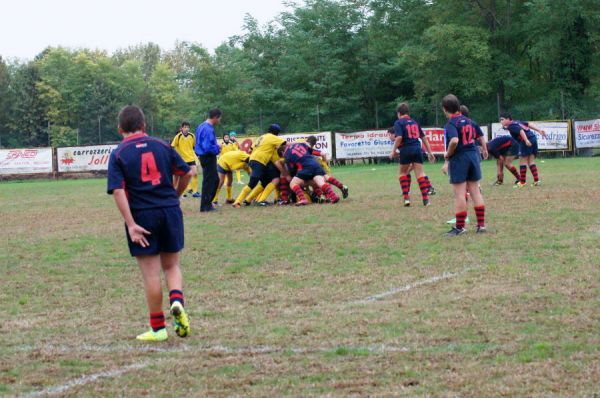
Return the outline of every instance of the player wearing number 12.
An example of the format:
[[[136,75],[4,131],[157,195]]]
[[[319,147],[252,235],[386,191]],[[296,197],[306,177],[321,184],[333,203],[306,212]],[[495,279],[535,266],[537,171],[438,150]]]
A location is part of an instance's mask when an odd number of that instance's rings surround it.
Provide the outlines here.
[[[448,122],[445,126],[446,143],[447,147],[445,157],[446,162],[441,170],[445,173],[449,173],[451,183],[453,188],[456,217],[456,224],[448,233],[449,237],[465,233],[465,221],[467,213],[466,191],[470,192],[477,218],[477,233],[485,232],[485,208],[483,198],[479,188],[479,182],[481,178],[480,155],[475,143],[477,136],[476,128],[472,121],[460,113],[460,102],[456,96],[449,94],[443,98],[442,106]],[[479,137],[480,142],[485,145],[484,137]]]
[[[174,321],[175,331],[181,338],[189,334],[189,323],[184,307],[179,254],[184,244],[183,216],[180,208],[179,197],[185,190],[192,175],[190,167],[168,143],[145,135],[145,121],[143,112],[137,106],[127,106],[120,111],[118,118],[118,130],[123,136],[123,142],[112,152],[109,160],[108,173],[107,192],[113,195],[117,206],[125,221],[125,230],[130,252],[136,259],[142,274],[146,298],[150,316],[150,330],[137,336],[138,341],[162,341],[168,339],[162,307],[162,294],[160,272],[162,267],[169,290],[170,308]],[[173,174],[180,176],[176,190],[173,185]]]

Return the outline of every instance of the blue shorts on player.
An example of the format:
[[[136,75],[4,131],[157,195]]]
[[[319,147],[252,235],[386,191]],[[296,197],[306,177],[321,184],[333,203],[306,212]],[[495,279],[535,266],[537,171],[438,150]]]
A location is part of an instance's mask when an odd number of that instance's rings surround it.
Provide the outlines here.
[[[399,157],[401,165],[405,165],[413,163],[418,163],[423,164],[423,154],[421,146],[416,146],[412,145],[410,146],[404,146],[400,148],[400,152]]]
[[[528,132],[527,137],[529,141],[533,144],[529,147],[524,143],[526,142],[520,142],[519,145],[519,156],[523,156],[523,157],[531,155],[533,155],[537,156],[538,152],[538,143],[537,138],[535,134],[529,134]]]
[[[323,176],[326,174],[324,170],[317,161],[306,160],[302,162],[295,175],[297,177],[305,181],[311,181],[314,177],[319,176]]]
[[[469,181],[478,181],[482,178],[480,163],[480,156],[479,151],[470,150],[459,153],[456,154],[449,159],[449,164],[448,169],[450,184],[456,184],[463,183]]]
[[[179,206],[157,208],[136,210],[132,210],[132,215],[136,223],[152,234],[146,236],[149,246],[145,248],[132,242],[129,235],[127,227],[125,227],[129,249],[132,256],[149,255],[156,255],[162,252],[169,253],[176,253],[182,250],[184,246],[184,227],[182,211]]]

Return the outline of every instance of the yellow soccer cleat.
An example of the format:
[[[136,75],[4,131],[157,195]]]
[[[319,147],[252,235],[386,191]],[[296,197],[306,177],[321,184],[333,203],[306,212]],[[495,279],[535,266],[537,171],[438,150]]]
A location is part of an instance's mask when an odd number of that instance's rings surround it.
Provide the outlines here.
[[[185,337],[189,335],[190,331],[189,319],[182,305],[179,301],[175,301],[171,306],[171,313],[173,316],[173,322],[176,334],[180,337]]]
[[[168,339],[168,335],[165,327],[155,332],[151,329],[148,331],[137,336],[136,339],[141,341],[152,342],[166,341]]]

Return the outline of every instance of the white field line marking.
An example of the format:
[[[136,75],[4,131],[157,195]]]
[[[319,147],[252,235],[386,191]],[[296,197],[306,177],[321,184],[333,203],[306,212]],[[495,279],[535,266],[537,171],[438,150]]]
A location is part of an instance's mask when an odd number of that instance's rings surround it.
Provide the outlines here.
[[[359,300],[351,302],[350,304],[363,305],[377,301],[379,301],[402,292],[406,292],[417,288],[426,285],[433,284],[440,281],[453,278],[457,276],[461,275],[473,269],[475,268],[471,267],[455,273],[445,272],[443,274],[435,276],[409,284],[400,287],[394,288],[382,293],[378,294]]]
[[[146,363],[138,363],[136,364],[128,365],[114,370],[101,372],[77,378],[62,384],[49,387],[40,391],[31,392],[27,394],[21,396],[27,398],[42,396],[61,394],[74,387],[82,386],[102,378],[116,378],[128,372],[142,369],[150,365]]]
[[[305,354],[334,352],[339,349],[346,349],[352,351],[365,351],[376,354],[382,353],[408,352],[412,350],[406,347],[382,345],[359,346],[347,346],[343,345],[330,347],[287,347],[265,346],[229,347],[221,345],[207,346],[196,346],[182,345],[174,347],[166,347],[143,345],[115,344],[116,345],[70,345],[66,346],[49,344],[41,346],[26,345],[17,347],[17,351],[28,351],[41,350],[69,354],[85,352],[118,353],[118,352],[143,353],[218,353],[226,355],[247,355],[249,356],[267,354],[286,353]]]

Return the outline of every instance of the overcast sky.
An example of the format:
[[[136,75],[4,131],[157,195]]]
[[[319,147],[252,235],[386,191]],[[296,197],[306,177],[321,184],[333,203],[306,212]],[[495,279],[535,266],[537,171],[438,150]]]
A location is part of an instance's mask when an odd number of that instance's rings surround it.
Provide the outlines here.
[[[247,12],[257,19],[261,25],[271,20],[286,8],[281,0],[127,0],[2,0],[0,7],[0,55],[5,58],[31,59],[48,46],[61,46],[75,48],[103,49],[112,52],[117,49],[140,43],[154,42],[164,49],[171,49],[176,40],[198,42],[211,51],[229,37],[241,33],[244,16]]]

